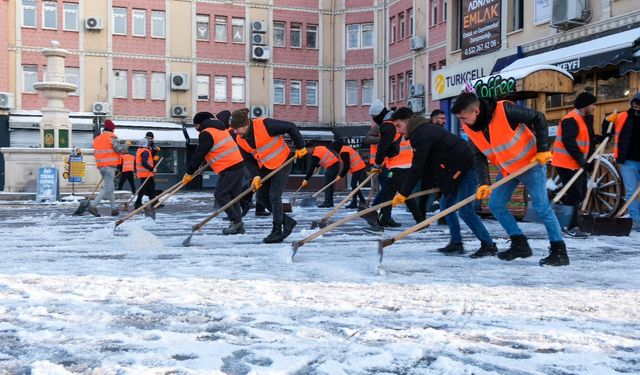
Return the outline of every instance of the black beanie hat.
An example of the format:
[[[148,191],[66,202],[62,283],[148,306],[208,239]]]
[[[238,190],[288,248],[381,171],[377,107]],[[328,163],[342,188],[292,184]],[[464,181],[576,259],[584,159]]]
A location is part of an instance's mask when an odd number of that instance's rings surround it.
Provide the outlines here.
[[[231,117],[231,112],[228,110],[224,110],[222,111],[217,113],[216,115],[217,119],[221,121],[227,128],[230,126],[229,121]]]
[[[592,104],[596,103],[597,102],[597,98],[595,96],[588,92],[581,92],[576,98],[574,104],[574,108],[579,109],[587,107]]]
[[[206,112],[199,112],[194,115],[193,120],[194,125],[196,125],[201,124],[204,120],[216,117],[212,113],[208,112],[204,111]]]
[[[343,145],[343,142],[339,140],[335,140],[330,144],[329,148],[334,151],[339,153]]]

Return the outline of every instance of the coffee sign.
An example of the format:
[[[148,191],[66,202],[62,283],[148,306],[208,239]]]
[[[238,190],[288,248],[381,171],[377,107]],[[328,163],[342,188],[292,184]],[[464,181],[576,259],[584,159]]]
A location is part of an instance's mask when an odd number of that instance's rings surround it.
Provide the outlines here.
[[[463,60],[469,58],[491,52],[499,49],[501,45],[501,0],[462,0],[462,24],[461,47]]]
[[[516,92],[516,80],[512,77],[504,79],[499,75],[495,75],[487,78],[486,84],[483,80],[478,80],[474,85],[475,92],[479,97],[488,98],[500,98],[509,96]]]

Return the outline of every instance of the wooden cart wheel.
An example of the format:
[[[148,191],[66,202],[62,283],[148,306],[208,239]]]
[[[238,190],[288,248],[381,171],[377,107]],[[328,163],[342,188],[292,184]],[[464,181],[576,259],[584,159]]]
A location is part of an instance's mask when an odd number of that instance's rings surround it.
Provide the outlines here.
[[[596,176],[595,185],[591,194],[587,208],[585,213],[601,217],[612,217],[617,211],[622,201],[623,188],[621,179],[618,172],[613,164],[606,155],[601,160],[601,164]]]

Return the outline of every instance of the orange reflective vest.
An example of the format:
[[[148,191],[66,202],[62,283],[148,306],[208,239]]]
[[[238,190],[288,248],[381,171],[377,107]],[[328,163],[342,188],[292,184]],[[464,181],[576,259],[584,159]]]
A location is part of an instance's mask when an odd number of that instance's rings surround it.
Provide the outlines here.
[[[260,168],[265,167],[272,170],[277,168],[285,162],[290,154],[290,150],[282,136],[271,137],[268,133],[264,122],[264,118],[252,119],[256,149],[252,148],[244,138],[239,136],[236,141],[241,148],[252,155],[257,162]]]
[[[614,156],[617,160],[618,157],[619,151],[619,138],[622,131],[628,118],[628,112],[624,111],[626,112],[623,112],[618,115],[614,124],[615,132]]]
[[[321,168],[326,169],[330,167],[339,162],[338,158],[336,157],[334,153],[330,151],[327,147],[323,146],[316,146],[313,151],[312,156],[319,158],[319,164]]]
[[[105,132],[97,136],[93,141],[94,153],[97,167],[101,168],[102,167],[112,166],[116,167],[120,165],[121,155],[114,150],[112,144],[112,139],[117,138],[116,135],[110,132]]]
[[[487,140],[482,131],[474,131],[464,123],[463,128],[469,138],[488,159],[491,163],[501,168],[503,176],[507,175],[514,172],[530,163],[535,156],[537,151],[536,141],[535,137],[525,124],[519,124],[515,130],[511,128],[505,113],[504,106],[505,101],[499,101],[496,106],[495,112],[493,118],[488,127],[490,142]]]
[[[553,146],[553,156],[551,164],[554,166],[569,169],[576,170],[580,168],[580,166],[576,160],[572,157],[566,149],[562,140],[562,122],[566,119],[574,119],[578,125],[578,134],[576,138],[576,142],[586,161],[590,146],[588,128],[584,118],[575,110],[573,110],[566,115],[561,120]]]
[[[150,148],[144,147],[139,147],[137,150],[135,159],[136,167],[136,174],[137,178],[146,178],[152,174],[152,171],[149,170],[142,165],[142,154],[144,151],[148,151],[147,163],[152,167],[154,167],[154,163],[152,153]]]
[[[348,153],[349,157],[350,165],[349,173],[352,174],[365,168],[366,166],[363,160],[360,156],[359,153],[349,146],[342,146],[341,151],[340,149],[340,154],[344,153]]]
[[[394,142],[398,142],[400,138],[399,144],[400,150],[397,156],[387,158],[387,169],[397,168],[406,169],[411,167],[412,163],[413,154],[413,150],[411,146],[410,141],[405,139],[397,132],[394,138]]]
[[[228,131],[216,129],[217,128],[207,128],[203,131],[210,134],[214,143],[212,147],[205,156],[205,160],[215,173],[219,174],[226,169],[243,161],[243,158],[237,145]]]
[[[135,158],[133,155],[126,153],[128,154],[124,154],[121,156],[122,160],[122,172],[133,172],[134,170],[135,162]]]
[[[377,144],[373,144],[371,145],[370,146],[370,156],[369,161],[370,165],[374,165],[375,163],[375,158],[377,151],[378,146]]]

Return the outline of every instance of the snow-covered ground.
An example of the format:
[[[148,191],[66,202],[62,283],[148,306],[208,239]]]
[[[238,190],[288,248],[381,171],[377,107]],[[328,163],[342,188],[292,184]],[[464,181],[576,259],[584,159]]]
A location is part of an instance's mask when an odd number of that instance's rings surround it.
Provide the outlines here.
[[[534,248],[534,257],[507,263],[494,258],[473,260],[465,256],[446,257],[434,250],[448,241],[447,228],[438,225],[387,248],[383,264],[385,274],[378,274],[377,237],[360,231],[363,221],[349,224],[301,248],[294,262],[290,263],[290,242],[311,234],[310,220],[319,219],[328,210],[293,208],[299,226],[285,244],[263,245],[260,240],[270,231],[270,218],[255,218],[252,211],[246,218],[247,235],[227,237],[218,234],[228,223],[216,218],[193,239],[191,248],[181,246],[192,225],[211,211],[210,195],[190,193],[173,198],[158,214],[156,222],[143,218],[123,224],[114,235],[112,217],[70,216],[78,203],[46,205],[1,204],[0,214],[0,374],[514,374],[595,374],[640,373],[640,235],[636,233],[627,238],[593,237],[587,240],[568,239],[572,265],[564,268],[541,268],[536,264],[548,251],[541,224],[522,224]],[[508,247],[504,233],[494,221],[486,221],[500,248]],[[401,207],[393,216],[408,225],[410,217]],[[468,254],[479,244],[466,232]],[[350,213],[343,209],[336,217]]]

